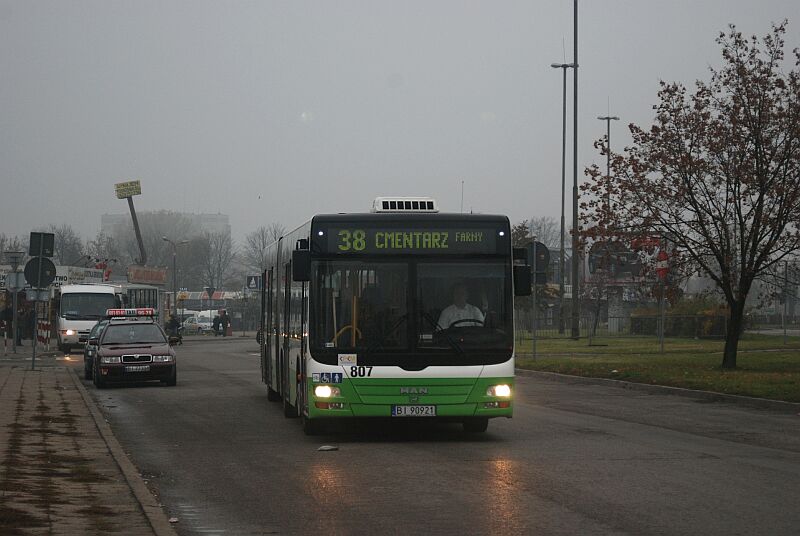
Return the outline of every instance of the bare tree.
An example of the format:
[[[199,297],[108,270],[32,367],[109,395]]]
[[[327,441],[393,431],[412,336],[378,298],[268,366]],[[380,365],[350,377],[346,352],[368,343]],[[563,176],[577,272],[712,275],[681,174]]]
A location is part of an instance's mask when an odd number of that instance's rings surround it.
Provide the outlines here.
[[[82,238],[78,234],[70,225],[66,224],[57,225],[51,224],[46,228],[46,232],[54,233],[54,260],[57,264],[64,265],[71,265],[80,262],[85,255]]]
[[[242,260],[245,266],[260,273],[265,269],[268,263],[268,247],[276,242],[285,232],[285,227],[279,223],[274,222],[267,226],[261,226],[246,236],[245,241],[242,247]]]
[[[28,247],[27,239],[17,236],[10,236],[0,232],[0,262],[5,262],[1,255],[6,252],[17,251],[24,251],[27,255]]]
[[[542,243],[552,250],[557,250],[560,246],[560,225],[554,218],[545,216],[529,218],[512,226],[512,243],[517,247],[522,247],[531,241],[533,235],[537,241]]]
[[[606,233],[625,235],[634,230],[661,235],[677,248],[686,265],[712,279],[726,299],[730,317],[721,367],[734,369],[746,302],[754,281],[800,247],[800,69],[800,50],[794,49],[794,70],[783,72],[785,20],[762,39],[744,37],[733,25],[716,39],[722,49],[723,67],[712,69],[709,83],[697,81],[692,95],[679,83],[662,83],[654,124],[648,131],[631,124],[633,143],[622,155],[613,155],[612,176],[607,178],[596,166],[588,171],[592,181],[583,189],[588,199],[582,203],[584,221]]]
[[[229,269],[236,255],[232,238],[229,234],[220,232],[221,233],[205,233],[200,243],[202,248],[203,257],[202,262],[202,274],[204,286],[211,286],[217,288],[221,288],[228,275]]]

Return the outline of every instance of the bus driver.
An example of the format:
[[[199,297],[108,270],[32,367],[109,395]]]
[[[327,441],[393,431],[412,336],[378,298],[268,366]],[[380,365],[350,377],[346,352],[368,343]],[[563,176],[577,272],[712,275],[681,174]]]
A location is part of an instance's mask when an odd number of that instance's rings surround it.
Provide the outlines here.
[[[465,283],[456,283],[453,289],[454,303],[443,310],[438,320],[438,325],[440,329],[447,329],[451,327],[478,326],[482,326],[484,322],[484,315],[478,307],[467,303],[468,292]]]

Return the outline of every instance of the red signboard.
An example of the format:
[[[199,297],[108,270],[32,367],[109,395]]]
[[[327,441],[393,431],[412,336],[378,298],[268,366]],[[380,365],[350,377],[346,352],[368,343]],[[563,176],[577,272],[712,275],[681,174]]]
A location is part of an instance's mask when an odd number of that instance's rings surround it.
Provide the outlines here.
[[[130,283],[134,283],[158,285],[162,285],[166,284],[167,278],[167,268],[137,266],[128,266],[128,280]]]

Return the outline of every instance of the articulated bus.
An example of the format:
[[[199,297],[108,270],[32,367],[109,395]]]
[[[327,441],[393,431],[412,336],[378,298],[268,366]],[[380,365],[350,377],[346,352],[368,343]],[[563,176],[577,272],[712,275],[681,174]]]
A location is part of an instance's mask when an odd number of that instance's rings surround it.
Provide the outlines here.
[[[461,422],[467,432],[484,432],[491,417],[512,417],[514,385],[513,295],[530,295],[530,267],[515,262],[525,251],[512,250],[509,221],[505,216],[439,213],[433,200],[426,198],[377,198],[371,213],[320,215],[279,239],[268,251],[269,266],[262,275],[261,370],[269,400],[282,403],[285,416],[302,418],[304,431],[311,435],[338,418],[417,417]]]

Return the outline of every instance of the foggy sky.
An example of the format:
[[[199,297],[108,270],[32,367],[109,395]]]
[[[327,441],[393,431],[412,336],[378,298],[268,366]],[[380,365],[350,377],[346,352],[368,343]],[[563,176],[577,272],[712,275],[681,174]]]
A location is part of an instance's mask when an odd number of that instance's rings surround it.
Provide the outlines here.
[[[68,223],[87,238],[99,230],[100,214],[126,212],[127,204],[114,197],[113,183],[140,178],[144,195],[134,199],[138,209],[228,213],[237,240],[257,226],[277,221],[292,229],[316,213],[367,211],[376,195],[424,195],[436,198],[444,211],[459,211],[464,180],[464,211],[507,214],[515,222],[531,216],[560,216],[562,74],[549,64],[572,59],[572,1],[291,1],[0,1],[0,233],[26,234],[37,225]],[[606,130],[596,116],[610,113],[623,119],[612,124],[612,148],[628,143],[627,123],[650,125],[659,79],[686,82],[708,77],[708,66],[722,64],[715,35],[733,22],[746,34],[764,35],[771,23],[788,17],[787,50],[800,46],[800,1],[700,1],[586,0],[580,3],[579,58],[579,160],[581,167],[604,161],[591,146]],[[567,195],[569,200],[572,170],[568,166]],[[571,129],[571,73],[568,79]]]

